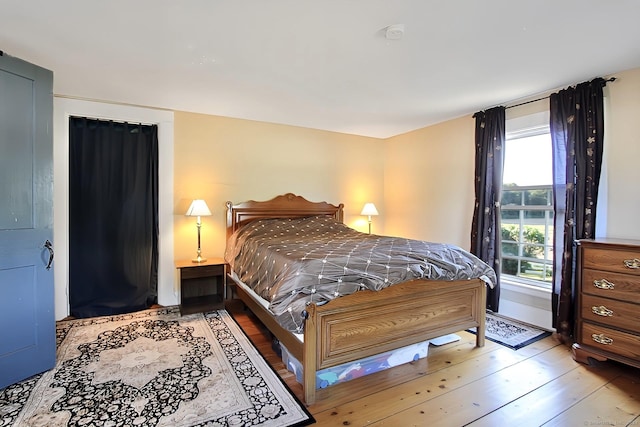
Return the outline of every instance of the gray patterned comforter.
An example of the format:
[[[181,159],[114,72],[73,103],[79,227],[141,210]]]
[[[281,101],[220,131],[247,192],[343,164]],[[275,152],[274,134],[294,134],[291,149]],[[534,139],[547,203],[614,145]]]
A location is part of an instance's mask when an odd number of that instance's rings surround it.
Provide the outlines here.
[[[241,281],[249,286],[259,295],[269,301],[271,310],[280,324],[292,332],[301,333],[304,325],[303,312],[309,303],[321,304],[338,297],[364,289],[379,290],[394,284],[418,278],[438,280],[456,280],[481,278],[492,288],[495,282],[495,271],[472,254],[456,246],[401,238],[365,234],[352,229],[330,217],[319,216],[297,219],[269,219],[253,221],[235,232],[228,241],[225,258]]]

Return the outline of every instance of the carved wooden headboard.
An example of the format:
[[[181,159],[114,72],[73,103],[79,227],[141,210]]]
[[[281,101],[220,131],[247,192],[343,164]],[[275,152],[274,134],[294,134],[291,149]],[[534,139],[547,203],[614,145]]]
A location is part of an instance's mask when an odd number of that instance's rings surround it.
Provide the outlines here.
[[[295,218],[319,215],[328,215],[333,217],[338,221],[343,222],[343,204],[335,205],[324,202],[311,202],[300,196],[291,193],[287,193],[276,197],[268,201],[248,201],[234,205],[229,200],[226,204],[227,210],[227,240],[233,232],[248,222],[259,219],[278,218]]]

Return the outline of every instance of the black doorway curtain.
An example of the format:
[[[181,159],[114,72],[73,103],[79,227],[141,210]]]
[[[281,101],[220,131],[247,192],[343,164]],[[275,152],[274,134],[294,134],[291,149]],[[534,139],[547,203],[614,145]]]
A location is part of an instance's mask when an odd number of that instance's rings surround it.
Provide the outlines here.
[[[496,273],[496,282],[494,288],[487,288],[486,309],[498,313],[500,292],[501,254],[501,216],[500,207],[502,187],[504,157],[505,131],[505,107],[499,106],[485,111],[481,111],[474,114],[475,122],[475,202],[471,233],[471,252],[494,269]]]
[[[158,147],[157,126],[126,123],[71,117],[69,123],[69,298],[71,315],[80,318],[126,313],[147,308],[157,302],[158,232]]]

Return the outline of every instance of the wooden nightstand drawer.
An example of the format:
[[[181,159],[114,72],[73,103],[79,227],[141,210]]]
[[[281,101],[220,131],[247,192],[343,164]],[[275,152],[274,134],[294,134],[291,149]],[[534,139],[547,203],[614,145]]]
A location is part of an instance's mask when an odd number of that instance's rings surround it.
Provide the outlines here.
[[[585,248],[582,260],[582,267],[586,269],[591,269],[615,272],[640,276],[640,252],[631,250],[615,250],[595,248]]]
[[[582,295],[581,308],[582,318],[587,321],[597,322],[609,326],[624,329],[632,332],[636,332],[640,333],[640,311],[637,304],[587,295]]]
[[[583,322],[581,330],[582,341],[581,344],[592,347],[604,352],[612,353],[634,360],[640,359],[640,336],[593,324],[587,322]]]
[[[582,292],[592,295],[632,302],[640,303],[640,278],[633,275],[588,269],[584,269],[582,273]]]
[[[181,278],[186,279],[224,275],[225,271],[225,265],[208,265],[200,266],[196,263],[194,267],[184,267],[180,269],[181,273]]]

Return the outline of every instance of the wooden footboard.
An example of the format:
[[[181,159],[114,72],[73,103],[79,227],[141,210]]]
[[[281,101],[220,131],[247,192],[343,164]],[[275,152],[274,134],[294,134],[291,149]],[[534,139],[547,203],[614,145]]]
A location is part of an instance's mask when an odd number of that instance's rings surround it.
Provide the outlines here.
[[[477,327],[476,346],[484,346],[486,284],[480,280],[469,280],[452,282],[415,280],[387,288],[379,292],[364,291],[337,299],[321,306],[311,305],[308,310],[309,316],[306,322],[303,355],[305,400],[308,406],[316,401],[316,371],[398,348],[469,328]]]
[[[478,347],[484,346],[486,284],[480,280],[450,281],[435,281],[415,280],[377,291],[363,291],[337,299],[320,306],[312,305],[308,307],[308,317],[305,324],[304,343],[279,325],[271,314],[238,284],[237,295],[256,315],[293,356],[303,364],[303,386],[306,404],[311,406],[316,400],[316,371],[445,335],[477,326],[476,343]]]

